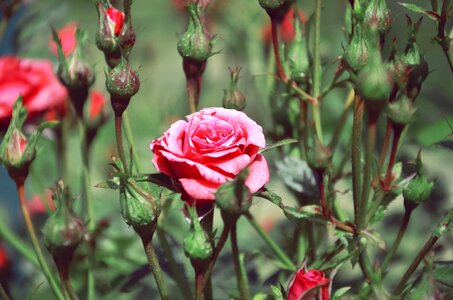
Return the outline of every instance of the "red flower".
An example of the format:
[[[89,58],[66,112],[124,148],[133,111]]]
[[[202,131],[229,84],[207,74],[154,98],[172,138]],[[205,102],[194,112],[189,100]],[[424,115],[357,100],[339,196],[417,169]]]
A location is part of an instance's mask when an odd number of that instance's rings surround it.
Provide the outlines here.
[[[43,117],[44,113],[51,111],[65,112],[66,108],[67,91],[54,74],[51,61],[45,60],[41,60],[25,59],[12,56],[0,57],[0,128],[6,126],[9,122],[11,118],[13,105],[20,95],[23,97],[23,103],[28,111],[28,118],[39,116]]]
[[[102,92],[95,90],[93,90],[90,94],[89,101],[88,118],[91,120],[97,119],[101,114],[105,106],[106,102],[104,94]]]
[[[325,277],[324,272],[317,270],[305,270],[303,267],[294,274],[290,281],[287,294],[287,300],[306,300],[313,299],[317,293],[317,288],[320,288],[320,300],[330,300],[329,291],[329,287],[330,279]]]
[[[75,23],[70,23],[59,29],[57,33],[60,40],[62,44],[62,49],[65,56],[67,56],[71,55],[77,46],[77,42],[75,34],[77,29],[77,24]],[[54,55],[58,55],[57,45],[53,39],[51,35],[49,42],[49,46],[50,50]]]
[[[50,211],[54,211],[56,208],[50,193],[46,193],[46,195],[43,200],[42,196],[36,195],[30,200],[26,202],[26,207],[31,217],[42,214],[47,214],[50,208]]]
[[[290,8],[280,23],[278,28],[279,38],[282,42],[288,43],[292,42],[295,36],[294,22],[295,20],[295,13],[294,8]],[[270,22],[264,26],[262,30],[262,38],[265,43],[271,43],[272,39],[271,25]],[[298,12],[301,23],[304,24],[306,23],[307,19],[303,11],[304,10],[299,9]]]
[[[113,7],[109,7],[106,12],[107,12],[107,15],[112,23],[111,25],[115,36],[119,35],[124,24],[125,15],[122,11],[118,10]]]

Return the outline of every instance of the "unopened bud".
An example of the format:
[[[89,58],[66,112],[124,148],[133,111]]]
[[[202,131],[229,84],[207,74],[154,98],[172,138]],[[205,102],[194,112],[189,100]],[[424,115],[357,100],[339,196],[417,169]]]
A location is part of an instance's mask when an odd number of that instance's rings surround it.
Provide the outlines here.
[[[202,227],[199,220],[196,212],[196,208],[188,208],[191,210],[189,212],[191,216],[191,226],[187,235],[184,240],[183,245],[184,252],[187,257],[191,260],[192,264],[204,263],[212,256],[213,252],[213,247],[211,239],[209,235]]]
[[[402,95],[395,101],[389,104],[387,108],[387,116],[394,124],[399,125],[405,126],[412,122],[414,114],[416,110],[413,105],[413,103],[406,95]]]
[[[137,93],[139,89],[140,85],[140,81],[138,76],[136,72],[132,70],[128,62],[123,58],[120,63],[113,69],[111,69],[106,78],[106,87],[111,96],[111,102],[114,112],[121,115],[127,107],[130,101],[131,97]]]
[[[248,169],[245,169],[239,173],[234,180],[226,182],[219,187],[215,193],[216,203],[221,210],[223,218],[236,217],[246,212],[250,208],[252,201],[252,194],[244,183],[248,175]]]
[[[307,162],[311,169],[321,171],[326,169],[330,166],[332,159],[333,152],[332,151],[328,146],[322,144],[317,136],[315,139],[314,145],[309,151],[307,159]]]
[[[391,15],[386,3],[386,0],[370,0],[364,12],[364,19],[367,24],[375,24],[376,27],[381,36],[386,34],[391,30],[392,20]]]
[[[308,50],[305,38],[302,31],[302,26],[299,15],[300,14],[296,13],[294,23],[295,33],[295,37],[289,46],[288,53],[288,62],[290,73],[290,78],[298,83],[302,83],[308,80],[309,65],[309,61]]]
[[[262,8],[264,8],[270,17],[271,19],[275,19],[277,20],[282,19],[287,12],[295,1],[296,0],[259,0],[259,4],[260,4]]]
[[[57,185],[57,189],[53,199],[56,205],[56,209],[46,222],[43,228],[44,243],[46,247],[55,259],[59,261],[66,260],[69,262],[72,260],[73,254],[78,245],[82,242],[84,233],[84,227],[82,221],[75,213],[72,207],[73,199],[70,197],[68,189],[64,187],[63,183],[60,181]]]
[[[405,201],[408,201],[413,203],[418,204],[422,203],[429,199],[431,193],[434,186],[434,182],[427,179],[422,162],[421,157],[421,151],[419,151],[416,162],[417,169],[417,173],[415,177],[411,180],[407,186],[403,191],[403,196]]]
[[[352,72],[357,72],[362,69],[365,65],[367,61],[369,54],[368,38],[363,25],[362,20],[356,19],[355,25],[353,29],[353,33],[350,42],[343,55],[343,59]]]
[[[132,0],[124,0],[123,4],[125,16],[125,20],[124,25],[121,30],[119,36],[119,40],[121,51],[122,56],[127,59],[134,45],[136,40],[136,36],[135,31],[132,25],[132,21],[131,10]]]
[[[230,109],[234,109],[242,111],[246,106],[246,99],[242,92],[237,88],[237,84],[241,68],[238,67],[234,69],[230,69],[230,86],[228,90],[224,89],[224,95],[222,103],[223,103],[223,107]]]
[[[197,61],[205,61],[211,56],[216,53],[212,53],[213,43],[212,39],[205,30],[205,28],[200,18],[200,9],[199,4],[195,3],[189,3],[186,8],[189,15],[189,23],[186,31],[181,37],[178,43],[177,48],[180,55],[185,59],[189,59]]]

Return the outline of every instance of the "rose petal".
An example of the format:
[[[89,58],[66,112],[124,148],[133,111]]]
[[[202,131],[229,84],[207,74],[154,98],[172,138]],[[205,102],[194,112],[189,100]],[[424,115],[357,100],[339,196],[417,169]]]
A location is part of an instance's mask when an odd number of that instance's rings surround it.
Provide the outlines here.
[[[243,170],[250,163],[251,159],[249,155],[244,154],[242,155],[230,158],[221,162],[211,163],[210,166],[212,166],[216,169],[224,170],[224,171],[229,173],[235,175],[239,174],[241,170]]]
[[[252,193],[256,192],[266,184],[269,180],[269,170],[266,159],[261,155],[257,155],[254,161],[250,164],[249,169],[249,175],[246,179],[245,184],[250,191]]]
[[[219,186],[221,184],[217,184],[204,180],[200,179],[184,178],[180,178],[179,180],[183,188],[188,195],[195,200],[214,200],[215,198],[214,194]]]

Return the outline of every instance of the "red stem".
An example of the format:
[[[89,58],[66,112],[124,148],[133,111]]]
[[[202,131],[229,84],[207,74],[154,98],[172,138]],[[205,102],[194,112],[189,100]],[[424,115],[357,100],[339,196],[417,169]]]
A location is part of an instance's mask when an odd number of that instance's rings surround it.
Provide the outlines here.
[[[275,57],[277,69],[277,73],[280,79],[285,83],[288,79],[285,73],[281,60],[279,48],[278,33],[277,31],[278,27],[278,21],[274,19],[276,18],[271,18],[271,23],[272,39],[272,43]]]
[[[402,131],[402,128],[398,126],[393,126],[393,139],[391,151],[388,165],[384,181],[384,190],[387,190],[391,188],[391,186],[393,179],[393,175],[392,171],[396,161],[397,151],[398,153],[398,147]]]

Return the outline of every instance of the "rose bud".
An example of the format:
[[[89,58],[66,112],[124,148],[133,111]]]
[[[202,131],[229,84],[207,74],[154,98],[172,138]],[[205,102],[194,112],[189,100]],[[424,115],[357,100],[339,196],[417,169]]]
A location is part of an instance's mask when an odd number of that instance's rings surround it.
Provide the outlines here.
[[[116,66],[120,60],[121,54],[119,46],[118,38],[117,38],[120,33],[123,26],[125,17],[124,13],[116,9],[110,5],[104,8],[103,1],[97,1],[96,5],[98,16],[98,30],[96,34],[96,44],[99,49],[104,53],[106,61],[110,68],[112,68]]]
[[[63,54],[67,57],[73,53],[77,46],[76,32],[78,25],[75,23],[69,23],[57,31],[57,33],[62,45]],[[57,45],[51,36],[50,38],[49,45],[50,50],[54,55],[58,55]]]
[[[219,187],[215,194],[216,202],[217,206],[221,209],[222,216],[226,222],[229,217],[237,217],[244,213],[248,211],[252,203],[252,199],[253,195],[245,185],[245,180],[248,175],[247,169],[244,169],[234,180],[226,182]]]
[[[391,15],[386,3],[386,0],[370,0],[368,3],[366,8],[364,12],[364,20],[366,24],[377,24],[377,29],[381,37],[386,35],[391,29],[392,21]]]
[[[212,51],[213,44],[213,40],[206,31],[205,27],[200,18],[200,6],[196,3],[189,3],[186,7],[187,11],[189,14],[189,23],[186,31],[181,37],[177,45],[178,52],[184,59],[188,59],[201,62],[205,61],[214,54]]]
[[[183,247],[185,255],[190,259],[193,265],[202,264],[209,260],[213,252],[213,248],[212,241],[209,235],[202,227],[199,220],[197,215],[196,208],[190,206],[189,211],[191,219],[191,224],[189,232],[185,238],[184,237]]]
[[[290,72],[290,78],[297,83],[307,82],[308,78],[309,68],[309,59],[308,50],[305,38],[302,31],[302,23],[298,14],[297,13],[294,21],[295,35],[294,39],[289,46],[287,58],[289,68]]]
[[[343,55],[343,60],[351,71],[354,73],[356,73],[363,68],[368,58],[369,54],[368,47],[369,41],[365,24],[363,18],[363,13],[358,1],[355,4],[352,12],[351,12],[353,20],[354,28],[353,26],[352,34],[349,45],[347,47]]]
[[[418,31],[421,24],[422,18],[419,19],[412,28],[412,23],[411,18],[407,17],[408,28],[410,33],[409,39],[405,50],[404,55],[402,55],[401,59],[406,66],[407,77],[407,81],[404,89],[406,94],[413,100],[417,97],[420,92],[422,83],[426,78],[429,72],[428,65],[422,54],[420,52],[416,39],[416,35]]]
[[[77,48],[70,56],[66,58],[63,53],[61,40],[59,38],[55,30],[52,30],[54,40],[57,44],[59,60],[58,75],[60,80],[67,89],[69,94],[69,96],[78,117],[83,118],[83,108],[88,95],[89,88],[94,83],[94,75],[90,67],[83,59],[82,55],[84,46],[83,45],[87,35],[79,29],[77,29],[76,34],[77,44]]]
[[[28,174],[30,164],[33,162],[36,154],[36,146],[38,138],[43,130],[46,128],[55,126],[57,122],[49,122],[41,124],[33,134],[28,139],[23,133],[22,128],[27,114],[27,110],[22,104],[22,99],[20,96],[14,105],[12,118],[7,131],[0,144],[0,161],[6,168],[10,176],[15,180],[24,180]]]
[[[326,300],[330,300],[330,284],[331,280],[325,276],[324,272],[317,270],[306,270],[302,266],[291,278],[288,287],[287,296],[287,300],[312,299],[316,298],[317,299]],[[318,297],[315,296],[319,293]]]
[[[160,203],[154,194],[150,191],[148,186],[144,183],[138,182],[131,178],[126,179],[128,180],[123,180],[120,189],[120,199],[121,213],[126,223],[131,226],[140,234],[148,230],[147,234],[152,235],[156,226],[158,217],[160,214]]]
[[[246,98],[242,93],[237,87],[237,83],[239,78],[239,74],[241,69],[240,67],[233,69],[229,68],[230,72],[230,86],[228,90],[224,89],[224,95],[222,103],[223,103],[223,107],[230,109],[234,109],[242,111],[246,106]]]
[[[332,159],[333,153],[331,149],[327,146],[322,144],[316,135],[314,143],[314,146],[310,148],[308,153],[307,162],[311,169],[314,170],[322,171],[326,169],[330,166]]]
[[[412,122],[414,114],[416,110],[413,105],[413,103],[405,94],[401,94],[399,98],[395,101],[389,104],[387,108],[387,115],[394,125],[405,126]]]
[[[434,181],[429,181],[425,173],[423,164],[421,158],[421,151],[419,151],[417,157],[416,163],[416,167],[417,171],[415,176],[403,190],[403,195],[405,203],[407,202],[418,205],[428,200],[431,194],[432,190],[434,186]]]
[[[296,0],[259,0],[259,4],[260,4],[262,8],[264,8],[271,19],[280,20],[283,18],[290,8],[291,6],[295,1]]]
[[[366,63],[357,75],[356,85],[359,93],[364,98],[365,104],[369,107],[373,107],[379,109],[385,104],[389,97],[393,86],[393,80],[389,72],[381,59],[381,54],[378,48],[377,37],[374,44],[375,45],[369,44],[369,57]]]
[[[132,0],[124,0],[123,5],[125,16],[125,20],[119,35],[119,44],[121,49],[121,53],[123,57],[128,58],[131,51],[135,43],[136,37],[135,31],[132,25],[132,21],[131,10]]]
[[[84,236],[84,228],[83,223],[80,218],[74,212],[72,207],[73,203],[73,199],[70,197],[68,188],[61,181],[57,183],[56,191],[53,197],[53,199],[56,205],[56,209],[48,219],[42,229],[44,241],[46,247],[52,255],[59,269],[63,267],[68,269],[72,259],[75,250],[82,241]]]
[[[123,58],[122,58],[119,64],[114,68],[110,70],[106,77],[106,86],[107,90],[110,94],[111,98],[111,104],[114,111],[116,115],[121,115],[127,107],[130,101],[131,97],[137,93],[139,89],[140,85],[140,81],[138,76],[136,72],[132,70],[128,62]]]

